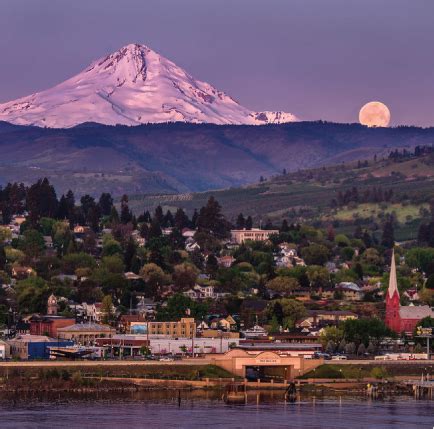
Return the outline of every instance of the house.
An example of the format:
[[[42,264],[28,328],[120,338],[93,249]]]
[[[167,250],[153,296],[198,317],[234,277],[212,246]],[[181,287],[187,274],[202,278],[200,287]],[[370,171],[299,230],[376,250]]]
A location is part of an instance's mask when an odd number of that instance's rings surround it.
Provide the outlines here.
[[[18,280],[22,280],[27,278],[31,276],[35,276],[37,274],[36,273],[33,269],[33,268],[25,266],[19,266],[15,265],[17,266],[13,266],[11,271],[12,277]]]
[[[230,268],[235,261],[236,260],[233,256],[225,255],[227,256],[222,256],[217,258],[218,265],[222,267],[229,268]]]
[[[73,231],[74,235],[81,238],[87,233],[91,231],[91,230],[88,226],[76,225],[75,227],[74,225]]]
[[[183,228],[182,231],[182,236],[187,239],[189,238],[193,238],[196,232],[196,230],[194,230],[187,228]]]
[[[188,290],[183,294],[193,300],[214,299],[212,300],[220,299],[226,296],[228,293],[216,292],[214,286],[209,285],[203,286],[196,284],[193,288]]]
[[[393,250],[392,255],[388,290],[386,296],[386,312],[385,323],[389,328],[399,334],[403,332],[409,335],[412,335],[415,328],[420,320],[426,317],[434,318],[434,311],[428,305],[420,306],[416,306],[412,304],[408,306],[400,306],[400,298],[397,281],[395,258],[394,252]]]
[[[192,238],[190,238],[186,240],[185,246],[185,250],[190,253],[201,249],[200,248],[199,244]]]
[[[98,302],[89,304],[84,302],[85,303],[82,303],[85,318],[90,321],[100,323],[104,315],[104,313],[102,309],[102,303]],[[113,305],[112,308],[112,313],[115,313],[116,309]]]
[[[142,280],[142,277],[132,272],[128,272],[124,273],[125,280]]]
[[[246,241],[264,241],[268,240],[271,235],[279,234],[279,230],[265,230],[254,228],[249,230],[245,229],[239,230],[231,230],[231,241],[238,244],[242,244]]]
[[[172,234],[173,230],[173,228],[171,227],[166,227],[168,228],[163,228],[162,231],[162,235],[165,236],[170,236]]]
[[[224,318],[217,318],[211,319],[209,325],[211,329],[214,329],[221,330],[229,332],[230,331],[235,331],[237,327],[236,321],[229,315],[228,317]]]
[[[143,316],[146,316],[147,319],[152,319],[154,316],[157,305],[152,299],[146,298],[143,296],[138,296],[138,302],[136,308],[137,312]]]
[[[359,301],[363,300],[364,296],[364,292],[362,290],[358,285],[352,282],[341,282],[335,286],[335,290],[341,292],[343,297],[343,299],[350,301]]]
[[[412,302],[415,301],[419,301],[419,296],[418,292],[416,288],[412,289],[407,289],[403,294],[408,300]]]
[[[0,340],[0,360],[2,360],[9,359],[11,355],[11,350],[10,346],[7,342]]]
[[[308,310],[308,315],[301,319],[296,322],[296,328],[305,327],[312,327],[333,325],[337,325],[342,322],[351,319],[357,319],[358,317],[356,314],[350,311],[342,310]]]
[[[131,236],[135,242],[139,247],[144,247],[146,243],[146,240],[140,235],[140,231],[138,230],[134,230],[131,235]]]
[[[49,249],[53,248],[53,241],[51,236],[43,236],[45,247]]]

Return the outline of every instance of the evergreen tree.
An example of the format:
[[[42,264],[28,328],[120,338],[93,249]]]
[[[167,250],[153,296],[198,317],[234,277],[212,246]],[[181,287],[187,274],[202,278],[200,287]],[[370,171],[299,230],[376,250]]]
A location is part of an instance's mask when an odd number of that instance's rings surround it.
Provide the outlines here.
[[[395,242],[394,235],[394,230],[393,225],[391,221],[387,221],[384,225],[383,229],[382,238],[381,244],[386,247],[388,248],[392,248],[393,247]]]
[[[253,226],[253,222],[251,216],[248,216],[246,220],[245,225],[246,230],[251,230]]]
[[[158,205],[155,210],[153,220],[157,221],[160,226],[163,225],[164,220],[164,216],[162,208],[160,205]]]
[[[163,221],[163,226],[167,228],[170,228],[174,226],[174,218],[170,210],[168,210],[165,215]]]
[[[221,212],[221,207],[217,200],[212,196],[208,200],[206,206],[202,207],[200,210],[197,222],[197,225],[200,230],[212,235],[218,238],[223,238],[227,237],[230,228],[228,223]]]
[[[240,213],[237,218],[236,223],[236,229],[241,229],[245,228],[245,219],[242,213]]]
[[[109,216],[111,212],[111,210],[113,206],[113,199],[110,193],[102,193],[99,199],[98,203],[101,213],[102,216]]]
[[[174,219],[174,226],[180,231],[189,226],[189,219],[187,215],[185,213],[183,209],[179,208],[178,208],[175,214]]]
[[[109,219],[112,226],[120,223],[120,220],[118,212],[115,206],[112,206]]]
[[[122,224],[126,224],[132,221],[132,214],[129,208],[128,203],[128,197],[125,193],[122,197],[121,202],[121,211],[120,220]]]
[[[195,209],[191,220],[191,224],[192,228],[197,228],[198,225],[197,224],[199,215],[197,209]]]

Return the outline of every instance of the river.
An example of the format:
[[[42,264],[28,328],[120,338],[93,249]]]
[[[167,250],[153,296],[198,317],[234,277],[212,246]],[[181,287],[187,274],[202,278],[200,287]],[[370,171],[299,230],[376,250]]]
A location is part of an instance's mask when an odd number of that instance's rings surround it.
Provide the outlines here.
[[[272,429],[276,428],[331,429],[366,428],[387,429],[391,428],[414,429],[431,429],[434,425],[434,401],[415,400],[409,397],[400,397],[379,401],[373,401],[365,398],[339,397],[309,397],[303,398],[294,403],[285,403],[279,395],[262,394],[258,396],[249,394],[248,403],[244,405],[231,406],[226,404],[218,398],[216,394],[193,393],[183,392],[180,407],[176,395],[167,392],[133,394],[127,393],[121,397],[71,397],[66,400],[58,397],[4,399],[0,401],[0,429],[18,429],[61,428],[65,429],[86,428],[124,429],[131,428],[261,428]]]

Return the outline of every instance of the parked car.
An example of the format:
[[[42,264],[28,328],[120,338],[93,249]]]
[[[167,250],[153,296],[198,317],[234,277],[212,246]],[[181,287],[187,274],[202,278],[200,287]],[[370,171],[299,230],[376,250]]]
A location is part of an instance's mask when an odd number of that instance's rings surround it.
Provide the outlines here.
[[[159,361],[164,362],[171,362],[175,360],[171,357],[163,357],[159,359]]]
[[[348,359],[347,356],[343,355],[335,355],[331,357],[331,360],[346,360]]]

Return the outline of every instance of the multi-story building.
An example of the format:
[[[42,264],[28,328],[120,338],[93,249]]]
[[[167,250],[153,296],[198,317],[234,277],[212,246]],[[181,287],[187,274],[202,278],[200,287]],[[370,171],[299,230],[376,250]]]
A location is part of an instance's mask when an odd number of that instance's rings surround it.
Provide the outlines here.
[[[102,325],[94,323],[85,323],[81,324],[75,324],[71,326],[57,329],[58,338],[74,341],[76,344],[83,345],[94,345],[97,338],[110,338],[117,333],[115,329],[107,325]]]
[[[249,230],[245,229],[239,230],[231,230],[231,241],[240,244],[248,240],[255,241],[264,241],[268,240],[270,236],[275,234],[279,234],[279,230],[265,230],[254,228]]]
[[[157,336],[175,338],[193,338],[196,334],[196,324],[193,318],[181,318],[181,321],[153,322],[131,322],[131,334],[149,334],[149,336]]]

